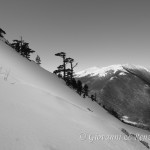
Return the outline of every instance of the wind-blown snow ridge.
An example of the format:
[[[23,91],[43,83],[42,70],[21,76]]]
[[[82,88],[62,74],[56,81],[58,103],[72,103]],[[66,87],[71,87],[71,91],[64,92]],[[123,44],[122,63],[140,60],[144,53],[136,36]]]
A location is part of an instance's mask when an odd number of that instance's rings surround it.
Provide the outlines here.
[[[137,65],[127,64],[122,66],[129,68],[130,69],[135,69],[144,70],[148,72],[150,72],[150,70],[147,68],[140,65]]]

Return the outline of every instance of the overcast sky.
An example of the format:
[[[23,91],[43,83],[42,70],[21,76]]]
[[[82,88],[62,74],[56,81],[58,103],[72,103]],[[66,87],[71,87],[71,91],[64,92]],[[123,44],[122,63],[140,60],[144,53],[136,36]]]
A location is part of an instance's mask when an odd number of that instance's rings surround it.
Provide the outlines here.
[[[102,67],[117,64],[123,64],[127,63],[141,65],[141,66],[150,67],[150,0],[23,0],[0,0],[0,28],[6,31],[7,35],[5,36],[10,42],[14,39],[19,39],[21,35],[25,41],[29,42],[29,46],[37,52],[41,56],[42,62],[42,66],[51,71],[57,68],[56,67],[62,63],[62,59],[53,55],[56,53],[62,51],[66,52],[68,57],[74,58],[79,64],[75,71],[77,71],[94,66]]]

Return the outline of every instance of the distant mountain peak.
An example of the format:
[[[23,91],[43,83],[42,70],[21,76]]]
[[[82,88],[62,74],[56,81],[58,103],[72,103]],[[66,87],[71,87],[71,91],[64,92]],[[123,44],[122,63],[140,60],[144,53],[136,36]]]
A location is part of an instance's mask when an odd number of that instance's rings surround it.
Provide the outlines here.
[[[105,76],[106,75],[108,71],[112,70],[114,73],[119,70],[124,70],[122,66],[123,65],[117,64],[116,65],[112,65],[107,67],[101,67],[103,68],[97,67],[95,66],[84,70],[77,73],[76,72],[76,77],[80,77],[89,76],[87,75],[92,76]]]
[[[147,68],[137,65],[127,64],[122,64],[124,65],[118,64],[114,64],[116,65],[111,65],[107,67],[103,67],[101,68],[96,66],[86,69],[82,71],[77,72],[75,75],[78,79],[79,78],[87,76],[92,76],[90,77],[95,76],[103,77],[106,76],[108,72],[113,71],[113,73],[116,73],[118,71],[122,71],[123,73],[126,72],[125,68],[134,69],[141,69],[139,70],[143,69],[149,72],[150,72]]]
[[[76,72],[76,76],[84,76],[97,72],[100,68],[95,66],[94,67],[88,68],[84,70],[80,71],[77,73]]]

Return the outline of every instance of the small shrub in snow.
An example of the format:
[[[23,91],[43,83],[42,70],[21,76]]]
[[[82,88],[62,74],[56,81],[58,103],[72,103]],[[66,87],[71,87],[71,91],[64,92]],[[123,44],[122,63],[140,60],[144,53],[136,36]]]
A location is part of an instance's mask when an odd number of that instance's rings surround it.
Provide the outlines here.
[[[130,136],[129,132],[126,130],[122,128],[121,130],[125,135]]]
[[[150,148],[147,142],[140,140],[141,143],[149,149],[150,149]]]

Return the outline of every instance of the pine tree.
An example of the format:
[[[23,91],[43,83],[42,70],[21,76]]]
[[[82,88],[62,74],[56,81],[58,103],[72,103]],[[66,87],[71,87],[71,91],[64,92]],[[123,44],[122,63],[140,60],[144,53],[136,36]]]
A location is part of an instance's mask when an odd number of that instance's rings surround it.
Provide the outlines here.
[[[79,63],[77,63],[74,65],[73,66],[74,59],[69,57],[70,58],[66,58],[65,61],[66,63],[70,63],[70,68],[69,72],[70,76],[70,80],[74,79],[73,78],[73,74],[74,70],[73,70],[77,65]]]
[[[79,79],[77,82],[77,92],[80,96],[82,93],[82,83]]]
[[[67,85],[70,86],[71,86],[72,82],[71,77],[71,69],[67,68],[69,69],[66,69],[66,80],[65,80]]]
[[[60,78],[62,78],[62,75],[59,70],[54,70],[53,73],[55,74]]]
[[[41,64],[41,60],[39,56],[40,55],[37,55],[35,60],[38,65],[40,65]]]
[[[0,28],[0,37],[2,37],[3,39],[4,35],[5,33],[6,35],[6,32]]]
[[[62,73],[64,72],[64,68],[63,65],[61,65],[56,68],[58,69],[52,72],[57,75],[59,78],[63,78]]]
[[[59,53],[56,53],[55,56],[59,56],[63,58],[63,64],[57,67],[57,68],[58,69],[53,72],[54,73],[58,76],[63,78],[65,80],[66,84],[72,88],[77,90],[77,85],[76,81],[73,77],[74,69],[73,71],[74,67],[76,67],[78,63],[74,64],[76,65],[73,64],[74,61],[75,60],[69,57],[70,58],[66,58],[66,53],[62,52]],[[67,68],[67,64],[69,63],[70,64],[70,68]]]
[[[17,39],[13,40],[13,44],[12,42],[11,47],[15,49],[17,52],[21,54],[22,44],[23,46],[24,40],[23,42],[22,37],[21,35],[21,40],[15,40]]]
[[[64,52],[59,52],[61,53],[56,53],[55,56],[59,56],[63,58],[63,75],[64,73],[63,78],[65,81],[66,79],[66,60],[65,62],[66,57],[66,53]]]
[[[21,55],[22,55],[29,60],[30,60],[30,54],[35,52],[35,51],[29,48],[29,43],[24,42],[21,48]]]
[[[21,47],[20,42],[22,41],[17,40],[13,40],[13,43],[11,43],[11,47],[14,48],[19,54],[21,51]]]
[[[12,42],[11,47],[13,48],[19,53],[23,56],[27,58],[29,61],[30,59],[30,54],[35,52],[35,51],[29,48],[29,43],[24,42],[22,39],[22,38],[21,36],[21,40],[13,40],[13,44]]]
[[[73,77],[72,81],[72,85],[73,89],[77,90],[77,83],[75,79]]]
[[[91,100],[93,101],[97,101],[97,97],[96,93],[91,95]]]
[[[94,101],[95,99],[93,93],[91,96],[91,100]]]
[[[83,97],[86,98],[84,97],[88,96],[88,85],[86,83],[83,88],[83,93],[84,93]]]

